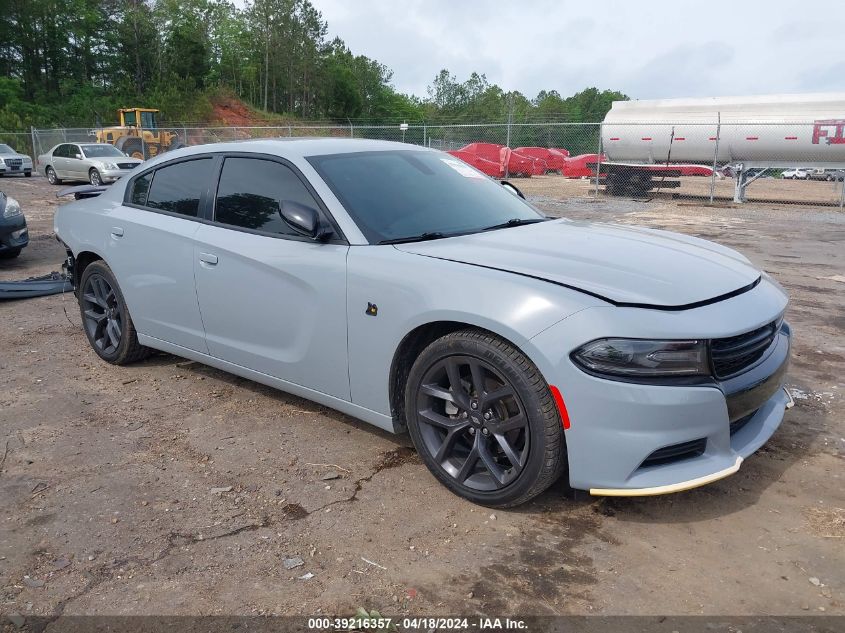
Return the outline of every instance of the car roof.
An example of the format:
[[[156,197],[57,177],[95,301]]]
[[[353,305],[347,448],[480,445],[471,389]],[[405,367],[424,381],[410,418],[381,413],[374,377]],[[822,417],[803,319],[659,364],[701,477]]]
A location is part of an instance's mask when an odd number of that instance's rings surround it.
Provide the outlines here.
[[[198,145],[162,154],[162,159],[176,157],[176,152],[183,156],[202,153],[221,152],[254,152],[274,154],[289,158],[303,158],[313,156],[372,151],[433,151],[421,146],[397,142],[365,139],[326,137],[280,137],[278,138],[255,139]]]

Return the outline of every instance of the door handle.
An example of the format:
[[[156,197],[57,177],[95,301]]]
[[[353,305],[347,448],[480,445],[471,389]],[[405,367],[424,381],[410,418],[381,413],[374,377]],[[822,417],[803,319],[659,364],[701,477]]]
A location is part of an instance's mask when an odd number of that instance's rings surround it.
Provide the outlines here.
[[[199,260],[204,263],[210,265],[217,265],[218,261],[218,257],[216,255],[208,253],[199,253]]]
[[[124,229],[121,227],[112,227],[111,230],[111,235],[116,238],[123,237],[124,233]]]

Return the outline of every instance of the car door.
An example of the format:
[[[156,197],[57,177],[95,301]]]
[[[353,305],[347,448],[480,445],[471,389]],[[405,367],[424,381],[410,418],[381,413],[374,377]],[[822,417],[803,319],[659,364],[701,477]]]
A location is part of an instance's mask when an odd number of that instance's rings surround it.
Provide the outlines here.
[[[67,178],[70,180],[88,180],[86,163],[80,146],[75,144],[68,145],[67,164],[67,169],[68,173]]]
[[[51,164],[58,178],[66,178],[68,174],[68,161],[67,157],[70,147],[68,144],[62,144],[53,149]]]
[[[106,218],[108,248],[104,256],[118,279],[138,333],[184,348],[206,353],[205,337],[195,290],[194,275],[194,237],[200,224],[197,220],[200,208],[206,203],[214,173],[215,157],[199,156],[169,162],[131,178],[123,203],[111,210]]]
[[[342,399],[349,400],[346,317],[346,268],[347,244],[335,233],[336,238],[319,242],[299,235],[280,217],[280,208],[287,200],[319,210],[324,221],[328,222],[328,215],[302,176],[284,161],[253,155],[228,155],[222,161],[214,203],[208,208],[210,222],[200,225],[196,235],[195,267],[196,287],[209,353],[217,358]]]

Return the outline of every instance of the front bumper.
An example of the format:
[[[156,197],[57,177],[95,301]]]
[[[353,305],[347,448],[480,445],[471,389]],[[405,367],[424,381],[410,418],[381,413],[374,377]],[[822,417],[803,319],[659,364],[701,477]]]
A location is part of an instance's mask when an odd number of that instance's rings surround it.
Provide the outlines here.
[[[4,220],[0,219],[0,252],[22,248],[28,245],[29,239],[27,226],[24,216],[21,215],[10,220]]]
[[[7,165],[0,165],[0,175],[9,175],[26,174],[30,174],[33,170],[32,164],[28,165],[24,165],[19,167],[15,167]]]
[[[100,170],[102,182],[107,183],[112,183],[116,181],[122,177],[132,172],[132,170],[128,169],[117,169],[113,170]]]
[[[789,359],[791,331],[784,323],[764,358],[750,370],[728,380],[697,384],[642,384],[609,380],[584,373],[566,355],[580,343],[611,334],[639,338],[718,338],[749,331],[778,317],[786,306],[786,298],[776,286],[765,281],[760,288],[721,303],[689,311],[659,314],[649,310],[602,308],[583,310],[531,340],[543,361],[549,358],[548,350],[555,349],[550,366],[542,368],[545,377],[561,390],[571,423],[566,433],[570,486],[599,495],[637,496],[670,493],[706,484],[737,472],[743,460],[760,448],[778,428],[792,400],[782,387]]]

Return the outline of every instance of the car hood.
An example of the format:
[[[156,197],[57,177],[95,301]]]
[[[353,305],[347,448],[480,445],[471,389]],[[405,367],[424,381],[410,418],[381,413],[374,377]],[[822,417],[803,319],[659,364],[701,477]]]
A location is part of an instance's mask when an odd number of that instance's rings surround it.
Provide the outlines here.
[[[760,273],[746,258],[733,250],[701,239],[659,230],[615,225],[558,220],[431,241],[395,245],[401,251],[534,277],[580,290],[616,304],[679,309],[713,301],[742,291],[759,282]]]

